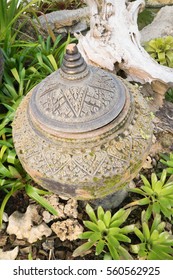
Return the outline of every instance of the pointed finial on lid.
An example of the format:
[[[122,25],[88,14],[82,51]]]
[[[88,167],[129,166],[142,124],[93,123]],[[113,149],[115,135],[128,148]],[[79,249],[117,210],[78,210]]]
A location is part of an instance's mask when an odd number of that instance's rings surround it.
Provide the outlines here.
[[[79,52],[77,47],[76,44],[72,43],[73,44],[69,44],[66,49],[66,53],[63,60],[62,65],[60,69],[60,73],[62,77],[67,79],[70,80],[78,80],[84,78],[89,72],[89,70],[86,63]]]

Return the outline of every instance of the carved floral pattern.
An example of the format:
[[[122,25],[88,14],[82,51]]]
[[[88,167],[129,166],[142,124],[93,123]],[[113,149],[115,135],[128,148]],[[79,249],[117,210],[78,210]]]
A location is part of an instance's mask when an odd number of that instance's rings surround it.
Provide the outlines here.
[[[87,185],[94,183],[97,188],[97,182],[93,182],[94,178],[97,178],[99,187],[100,182],[103,178],[110,178],[116,175],[122,175],[123,180],[123,174],[128,170],[132,170],[137,161],[142,161],[145,157],[151,143],[152,134],[151,121],[151,117],[147,107],[144,101],[138,107],[135,113],[134,119],[130,125],[127,120],[127,122],[124,126],[126,136],[122,133],[119,135],[115,134],[115,136],[109,135],[105,140],[104,146],[97,137],[92,144],[88,145],[87,140],[85,141],[76,140],[77,146],[72,144],[68,147],[68,142],[61,140],[52,141],[52,138],[45,138],[42,133],[34,129],[32,123],[28,120],[27,109],[29,99],[32,93],[31,93],[26,96],[18,110],[13,125],[13,136],[16,150],[20,160],[26,170],[29,170],[30,174],[37,181],[38,177],[34,175],[36,171],[43,178],[47,178],[61,184],[73,185],[75,184],[77,189],[82,188],[80,184]],[[137,106],[142,99],[135,92],[134,95],[135,101]],[[79,114],[79,110],[76,108],[76,114]],[[77,95],[73,97],[77,99]]]
[[[47,80],[42,82],[35,93],[36,97],[35,98],[38,110],[43,114],[54,120],[70,122],[81,122],[82,118],[84,121],[91,120],[96,117],[96,118],[106,113],[115,106],[115,102],[118,103],[121,97],[119,92],[115,80],[111,76],[99,69],[99,74],[96,70],[94,74],[94,80],[90,78],[85,87],[81,84],[66,86],[61,83],[53,84],[47,86]],[[56,76],[56,81],[58,78]]]

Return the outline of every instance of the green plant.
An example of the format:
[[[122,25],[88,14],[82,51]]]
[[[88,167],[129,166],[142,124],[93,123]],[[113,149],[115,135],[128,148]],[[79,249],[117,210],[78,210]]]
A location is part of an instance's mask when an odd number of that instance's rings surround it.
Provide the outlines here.
[[[156,14],[156,11],[152,9],[145,8],[140,14],[139,12],[138,19],[138,24],[139,30],[140,30],[146,26],[146,25],[150,24],[153,20]]]
[[[145,197],[143,198],[135,201],[125,206],[125,208],[127,208],[136,205],[148,205],[147,212],[147,216],[150,217],[152,212],[155,216],[155,214],[159,214],[161,211],[166,217],[171,218],[171,217],[173,213],[173,182],[166,182],[166,177],[167,173],[165,169],[162,172],[161,177],[162,178],[158,179],[155,173],[152,173],[151,178],[151,183],[147,180],[145,176],[141,175],[142,180],[144,185],[143,184],[140,188],[136,188],[130,189],[130,192],[133,192],[141,195]]]
[[[66,45],[73,41],[69,35],[67,40],[62,42],[62,37],[58,36],[54,43],[49,36],[45,41],[40,35],[37,42],[32,42],[16,41],[12,44],[7,40],[4,41],[3,46],[3,53],[5,60],[3,81],[0,87],[0,111],[1,109],[0,118],[1,122],[0,123],[0,190],[5,194],[0,207],[0,226],[2,222],[2,216],[6,205],[10,197],[14,195],[15,192],[22,189],[33,199],[39,203],[54,215],[58,215],[55,209],[41,196],[50,193],[43,190],[38,189],[32,186],[32,181],[23,169],[16,155],[12,139],[12,131],[11,126],[16,110],[22,99],[27,93],[31,89],[38,83],[48,75],[57,69],[61,63],[65,51]]]
[[[152,223],[150,227],[150,220],[149,222],[145,211],[142,211],[141,218],[141,230],[136,227],[135,227],[134,231],[135,235],[139,238],[140,242],[134,245],[131,245],[131,252],[138,255],[138,258],[144,260],[173,260],[173,236],[168,232],[164,230],[165,228],[166,223],[162,221],[161,220],[161,216],[160,214],[156,214]]]
[[[168,37],[161,38],[157,38],[150,41],[145,44],[145,48],[146,50],[151,56],[153,58],[159,63],[162,65],[168,66],[169,67],[173,67],[173,37],[171,36],[166,36]]]
[[[15,30],[14,26],[17,21],[21,15],[25,15],[25,13],[29,7],[30,7],[38,2],[38,0],[33,0],[28,3],[27,1],[23,0],[24,1],[14,0],[8,0],[10,1],[5,0],[1,0],[0,3],[0,41],[4,40],[7,37],[13,40],[15,38],[11,38],[14,36],[15,37],[17,33],[18,33],[20,28],[17,29],[19,30]]]
[[[80,0],[57,0],[53,1],[49,0],[41,0],[43,1],[39,1],[38,5],[37,10],[43,13],[48,13],[54,11],[68,9],[76,9],[84,5],[84,1]]]
[[[132,259],[131,255],[128,252],[121,244],[120,242],[130,243],[131,239],[127,235],[133,231],[135,226],[134,225],[130,225],[122,227],[121,226],[126,220],[129,215],[131,211],[130,209],[127,210],[121,209],[112,216],[110,211],[105,212],[101,206],[98,207],[97,212],[97,217],[92,207],[88,203],[86,207],[86,211],[91,221],[84,221],[84,225],[90,230],[83,233],[79,236],[82,239],[87,239],[88,241],[79,247],[73,252],[73,256],[76,257],[85,253],[92,247],[95,246],[95,254],[100,255],[103,251],[105,254],[105,259],[109,258],[116,259]]]
[[[168,101],[173,103],[173,88],[171,88],[166,92],[165,97],[165,99]]]
[[[28,256],[28,260],[33,260],[32,252],[29,252]]]
[[[54,71],[58,69],[62,61],[66,46],[70,43],[74,41],[69,35],[66,40],[67,41],[62,41],[62,37],[60,34],[53,43],[49,35],[45,41],[40,35],[37,42],[32,42],[16,41],[11,46],[10,41],[7,41],[3,48],[3,53],[5,61],[4,69],[3,86],[0,90],[2,93],[0,96],[0,101],[6,104],[11,105],[12,101],[16,100],[20,97],[24,95],[43,79]]]
[[[172,175],[173,173],[173,153],[168,154],[170,155],[162,154],[161,155],[162,159],[161,157],[160,162],[161,162],[167,166],[169,167],[167,168],[166,169],[167,173]]]
[[[59,35],[53,43],[50,36],[45,40],[39,35],[38,42],[32,42],[16,41],[12,44],[8,41],[5,40],[2,49],[5,60],[4,74],[2,84],[0,88],[0,111],[1,109],[0,118],[1,121],[0,126],[0,190],[4,192],[5,195],[0,208],[0,224],[1,226],[4,209],[10,197],[14,195],[15,192],[22,189],[33,199],[39,203],[49,211],[55,215],[58,215],[55,210],[41,195],[50,193],[32,186],[32,181],[23,169],[18,159],[13,145],[11,124],[13,120],[16,110],[22,99],[27,93],[30,90],[43,79],[57,69],[61,63],[66,47],[69,43],[73,41],[69,35],[67,40],[62,42],[62,37]]]
[[[24,189],[28,196],[36,201],[41,205],[44,207],[54,215],[58,215],[57,211],[40,195],[50,194],[50,192],[44,191],[32,186],[32,182],[31,179],[26,173],[23,169],[16,155],[16,153],[13,147],[12,138],[8,138],[8,141],[4,140],[0,141],[1,146],[0,153],[0,191],[4,191],[5,195],[1,204],[0,209],[0,225],[1,227],[3,214],[6,205],[11,196],[13,196],[15,192]],[[11,135],[11,129],[9,128],[6,132]]]

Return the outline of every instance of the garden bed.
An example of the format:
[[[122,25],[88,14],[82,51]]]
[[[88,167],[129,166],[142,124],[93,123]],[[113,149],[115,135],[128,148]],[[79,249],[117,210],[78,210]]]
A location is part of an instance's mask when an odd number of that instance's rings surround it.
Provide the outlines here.
[[[68,260],[79,259],[83,260],[106,259],[173,259],[172,219],[173,211],[173,126],[173,93],[172,88],[167,92],[163,107],[155,113],[153,146],[143,168],[131,184],[128,195],[118,208],[104,210],[95,209],[95,213],[83,202],[54,195],[42,190],[24,171],[17,157],[13,144],[11,124],[16,110],[24,96],[37,84],[47,76],[58,69],[61,64],[66,47],[70,42],[77,41],[72,35],[56,35],[50,30],[47,36],[38,34],[40,30],[35,30],[36,39],[32,40],[28,34],[23,37],[21,21],[26,23],[28,15],[32,22],[34,17],[40,14],[40,10],[52,11],[55,7],[48,4],[36,8],[36,0],[25,6],[19,5],[18,1],[8,1],[2,0],[0,6],[0,18],[3,10],[1,4],[7,5],[3,19],[0,23],[0,46],[3,52],[4,62],[2,82],[0,86],[0,210],[1,227],[0,232],[0,259],[33,259],[50,260],[59,259]],[[123,211],[122,220],[118,221],[112,232],[118,231],[119,235],[110,234],[111,219],[118,210]],[[83,1],[59,1],[62,8],[76,8],[83,5]],[[151,109],[155,106],[152,96],[146,85],[142,90]],[[95,233],[95,237],[84,234],[89,229]],[[156,246],[161,246],[163,253],[159,255]],[[93,241],[94,237],[96,241],[85,246],[84,243]],[[163,191],[164,195],[160,196],[159,191]],[[64,2],[68,2],[69,6],[65,6]],[[163,234],[164,240],[159,239]],[[89,224],[84,221],[91,220]],[[157,227],[152,226],[153,222]]]

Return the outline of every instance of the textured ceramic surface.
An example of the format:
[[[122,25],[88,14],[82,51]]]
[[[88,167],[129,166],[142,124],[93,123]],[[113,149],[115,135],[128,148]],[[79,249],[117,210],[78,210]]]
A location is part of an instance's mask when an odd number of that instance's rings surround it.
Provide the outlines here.
[[[148,154],[151,145],[152,133],[152,125],[151,116],[147,105],[144,99],[136,88],[113,75],[94,67],[86,66],[81,62],[85,67],[79,72],[70,65],[71,69],[66,65],[67,69],[62,69],[52,74],[43,81],[25,97],[17,111],[13,125],[13,137],[16,150],[22,165],[35,181],[43,187],[52,191],[57,194],[75,198],[81,200],[85,200],[101,198],[122,189],[132,179],[136,176]],[[75,79],[68,78],[75,75]]]
[[[66,55],[65,55],[61,69],[45,79],[34,89],[30,101],[29,110],[32,117],[44,130],[55,134],[64,132],[71,133],[85,132],[94,130],[103,126],[110,122],[117,117],[124,107],[126,97],[125,88],[120,80],[99,68],[87,66],[83,59],[78,52],[76,45],[71,53],[68,49]]]

